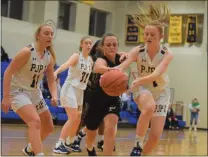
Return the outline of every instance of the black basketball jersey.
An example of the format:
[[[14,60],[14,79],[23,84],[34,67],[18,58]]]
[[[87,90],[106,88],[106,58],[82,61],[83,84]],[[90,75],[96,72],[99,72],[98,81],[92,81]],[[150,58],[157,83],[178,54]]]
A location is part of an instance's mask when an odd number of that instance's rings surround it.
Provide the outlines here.
[[[88,90],[101,90],[102,92],[102,88],[100,86],[100,82],[99,84],[100,76],[103,74],[95,73],[91,73],[91,75],[88,82],[87,89]],[[109,59],[98,52],[99,53],[96,53],[97,58],[95,59],[100,58],[104,59],[107,62],[107,66],[110,67],[114,67],[120,64],[119,58],[120,60],[120,55],[116,54],[115,59],[115,64],[109,60]]]
[[[86,90],[95,90],[99,88],[98,86],[99,84],[100,74],[96,73],[95,73],[92,71],[89,78]],[[97,58],[101,57],[99,58],[102,58],[103,57],[102,52],[98,51],[97,50],[95,54],[90,54],[94,63],[96,62]],[[94,69],[94,66],[93,67]]]

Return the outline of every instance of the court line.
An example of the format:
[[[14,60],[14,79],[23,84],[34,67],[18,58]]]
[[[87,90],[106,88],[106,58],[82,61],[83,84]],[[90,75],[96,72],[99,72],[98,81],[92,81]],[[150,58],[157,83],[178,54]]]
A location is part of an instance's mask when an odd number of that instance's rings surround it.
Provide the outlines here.
[[[16,139],[20,139],[29,138],[27,137],[9,137],[5,136],[7,137],[2,136],[1,139],[10,139],[14,138]],[[190,141],[190,139],[184,139],[186,138],[182,139],[159,139],[164,141],[169,140],[173,140],[182,141],[187,140],[185,141]],[[125,138],[120,137],[115,139],[118,140],[135,140],[135,138],[131,138],[123,137]],[[46,138],[49,139],[56,139],[58,138],[51,137]],[[96,139],[98,139],[97,137]]]

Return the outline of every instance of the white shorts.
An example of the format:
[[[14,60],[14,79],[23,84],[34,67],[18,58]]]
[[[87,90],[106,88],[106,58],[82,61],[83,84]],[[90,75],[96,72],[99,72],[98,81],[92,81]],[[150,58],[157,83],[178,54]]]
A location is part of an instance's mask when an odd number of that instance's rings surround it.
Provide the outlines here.
[[[61,106],[66,107],[74,108],[78,108],[79,111],[82,107],[83,103],[83,97],[84,91],[81,89],[76,88],[72,86],[72,85],[68,83],[64,83],[64,84],[61,90],[60,97]]]
[[[167,114],[168,108],[170,104],[170,91],[169,87],[166,87],[164,90],[156,92],[152,92],[142,86],[140,86],[138,90],[133,93],[134,101],[141,93],[146,92],[150,93],[153,97],[155,101],[156,105],[154,117],[157,116],[166,116]]]
[[[28,90],[21,88],[13,86],[11,86],[11,90],[10,94],[11,98],[11,106],[14,112],[15,112],[22,107],[26,105],[31,104],[35,105],[37,113],[40,114],[49,109],[44,99],[40,90],[39,89],[35,90]],[[29,110],[28,112],[30,112]]]

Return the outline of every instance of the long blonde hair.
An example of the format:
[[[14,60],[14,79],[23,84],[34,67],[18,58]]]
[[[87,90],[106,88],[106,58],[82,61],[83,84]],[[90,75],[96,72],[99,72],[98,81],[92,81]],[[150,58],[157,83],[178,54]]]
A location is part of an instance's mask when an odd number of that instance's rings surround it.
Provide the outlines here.
[[[138,26],[144,28],[148,25],[152,25],[157,27],[159,29],[160,33],[163,33],[163,27],[168,25],[169,24],[170,12],[170,11],[165,4],[162,5],[158,4],[154,5],[150,4],[147,12],[143,12],[145,11],[141,8],[140,9],[142,13],[143,14],[134,13],[136,14],[131,14],[133,22]]]
[[[40,32],[42,27],[45,26],[49,26],[53,28],[50,24],[46,24],[46,23],[39,25],[36,29],[34,35],[36,43],[38,39],[37,40],[37,36]],[[46,48],[50,53],[53,59],[54,63],[56,62],[56,57],[54,49],[52,44]]]

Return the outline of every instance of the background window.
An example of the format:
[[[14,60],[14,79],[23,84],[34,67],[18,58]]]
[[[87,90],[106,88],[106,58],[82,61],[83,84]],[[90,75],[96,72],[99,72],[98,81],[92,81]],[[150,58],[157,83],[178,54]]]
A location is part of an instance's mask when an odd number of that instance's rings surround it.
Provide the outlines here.
[[[95,9],[91,9],[90,14],[90,20],[89,25],[90,23],[89,30],[89,35],[93,36],[102,37],[106,30],[106,20],[108,13]]]
[[[5,17],[8,17],[16,19],[22,20],[23,8],[23,0],[2,0],[1,3],[1,15]]]
[[[59,7],[58,24],[58,28],[65,30],[67,30],[74,31],[75,25],[76,10],[76,6],[75,3],[70,3],[62,1],[60,2],[59,3]]]

